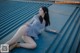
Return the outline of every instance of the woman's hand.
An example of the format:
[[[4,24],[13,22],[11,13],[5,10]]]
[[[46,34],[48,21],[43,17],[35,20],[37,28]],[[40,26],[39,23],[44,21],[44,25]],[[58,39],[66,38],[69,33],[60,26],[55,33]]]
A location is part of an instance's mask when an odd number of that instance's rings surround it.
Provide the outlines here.
[[[55,30],[50,30],[52,29],[49,30],[50,32],[59,33]]]
[[[58,33],[58,31],[56,30],[49,29],[45,29],[46,32]]]
[[[28,26],[30,24],[26,23],[24,25]]]

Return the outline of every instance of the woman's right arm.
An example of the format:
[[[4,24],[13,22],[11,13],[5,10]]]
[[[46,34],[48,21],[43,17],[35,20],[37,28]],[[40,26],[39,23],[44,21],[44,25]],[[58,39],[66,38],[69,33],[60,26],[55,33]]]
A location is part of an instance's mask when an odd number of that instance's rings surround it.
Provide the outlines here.
[[[31,19],[24,24],[25,25],[29,25],[32,21],[32,17]]]
[[[32,18],[23,25],[28,25],[32,23],[35,19],[35,16]]]

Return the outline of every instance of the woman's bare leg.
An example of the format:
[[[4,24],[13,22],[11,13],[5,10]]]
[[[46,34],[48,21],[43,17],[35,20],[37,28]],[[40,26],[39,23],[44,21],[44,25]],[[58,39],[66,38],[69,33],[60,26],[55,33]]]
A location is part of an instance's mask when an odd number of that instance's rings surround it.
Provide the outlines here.
[[[37,46],[34,40],[30,37],[26,35],[25,34],[25,30],[26,32],[27,25],[22,25],[24,26],[21,26],[13,37],[7,42],[5,43],[11,45],[17,42],[18,39],[22,37],[22,39],[26,42],[24,43],[19,43],[19,46],[22,47],[32,49],[36,47]]]
[[[21,37],[23,38],[21,39],[23,39],[25,43],[19,43],[19,46],[22,47],[30,49],[32,49],[36,48],[37,45],[34,40],[30,37],[26,35],[25,35]]]
[[[11,45],[15,43],[15,41],[16,43],[18,39],[22,37],[25,33],[25,30],[27,26],[26,25],[22,25],[18,30],[14,36],[8,41],[5,43]]]

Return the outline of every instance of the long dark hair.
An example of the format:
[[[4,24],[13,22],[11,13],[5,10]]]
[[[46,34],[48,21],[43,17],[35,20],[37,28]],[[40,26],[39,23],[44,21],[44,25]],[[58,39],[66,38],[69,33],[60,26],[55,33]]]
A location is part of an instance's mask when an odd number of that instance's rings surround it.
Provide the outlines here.
[[[48,10],[48,8],[46,7],[41,7],[45,14],[43,19],[40,15],[39,18],[39,19],[42,24],[43,20],[44,19],[46,23],[45,22],[45,27],[49,25],[50,25],[49,15]]]

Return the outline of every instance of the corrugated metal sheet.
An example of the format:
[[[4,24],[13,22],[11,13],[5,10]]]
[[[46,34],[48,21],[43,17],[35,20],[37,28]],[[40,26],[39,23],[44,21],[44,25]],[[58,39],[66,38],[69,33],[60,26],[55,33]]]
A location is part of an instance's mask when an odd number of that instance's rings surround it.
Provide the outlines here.
[[[37,48],[33,50],[31,50],[24,48],[16,48],[10,51],[10,53],[27,53],[25,52],[30,53],[76,53],[77,49],[80,39],[80,9],[79,5],[59,4],[54,4],[53,2],[53,4],[49,2],[50,3],[42,2],[43,3],[39,2],[26,2],[10,1],[6,1],[8,2],[0,3],[0,44],[5,41],[7,40],[5,39],[10,39],[10,37],[7,38],[7,36],[13,36],[17,30],[15,30],[31,18],[36,14],[37,14],[38,10],[41,6],[45,6],[49,8],[49,10],[51,25],[47,28],[52,29],[54,29],[58,31],[58,34],[54,33],[46,32],[45,31],[39,36],[40,38],[39,40],[35,40],[37,44]]]

